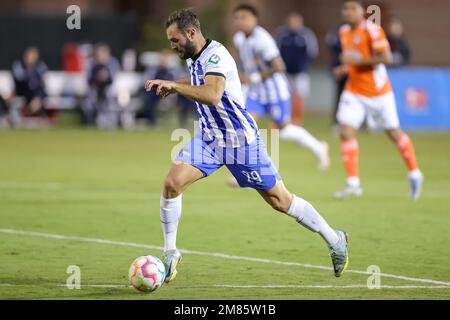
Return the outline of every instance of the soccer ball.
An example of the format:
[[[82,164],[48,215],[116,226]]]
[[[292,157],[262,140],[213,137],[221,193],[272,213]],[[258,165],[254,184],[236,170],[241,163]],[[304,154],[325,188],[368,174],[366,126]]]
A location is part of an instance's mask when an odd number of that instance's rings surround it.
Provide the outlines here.
[[[164,265],[159,258],[151,255],[141,256],[135,259],[131,265],[129,271],[129,280],[132,286],[138,290],[144,292],[150,292],[154,291],[160,287],[164,282],[166,274]]]

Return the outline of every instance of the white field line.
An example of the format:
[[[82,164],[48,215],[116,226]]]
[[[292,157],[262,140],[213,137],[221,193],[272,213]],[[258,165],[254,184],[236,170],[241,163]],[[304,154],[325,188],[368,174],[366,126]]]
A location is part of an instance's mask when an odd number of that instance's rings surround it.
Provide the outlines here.
[[[350,285],[216,285],[213,287],[224,288],[244,288],[242,289],[251,288],[249,289],[256,288],[268,289],[291,288],[301,288],[324,289],[336,289],[359,288],[363,288],[368,289],[368,286],[364,284],[352,284]],[[428,286],[408,285],[404,286],[400,285],[380,285],[379,289],[450,289],[450,286]]]
[[[115,241],[102,239],[74,236],[68,236],[59,234],[55,234],[21,230],[14,229],[0,228],[0,233],[20,235],[56,239],[77,241],[111,245],[156,250],[163,250],[163,247],[136,243]],[[231,255],[222,253],[197,251],[184,249],[180,249],[181,253],[217,257],[232,260],[236,260],[283,265],[301,267],[310,269],[333,270],[331,267],[316,265],[294,262],[290,262],[268,259]],[[435,285],[450,286],[450,282],[429,279],[415,278],[406,276],[382,273],[380,273],[380,276],[414,282],[434,284]],[[372,273],[360,270],[347,270],[346,273],[351,273],[367,275],[372,275]]]
[[[63,189],[65,185],[55,182],[37,182],[5,181],[0,181],[0,188],[5,189],[41,189],[54,190]]]
[[[171,285],[171,287],[182,289],[197,288],[214,288],[247,289],[288,289],[292,288],[297,289],[351,289],[357,288],[368,289],[367,285],[361,284],[339,285],[237,285],[219,284],[217,285],[201,285],[185,286]],[[421,285],[380,285],[379,289],[450,289],[450,286],[441,286],[437,285],[433,286]],[[81,284],[79,288],[90,288],[109,289],[132,288],[130,285],[118,284]],[[0,283],[0,287],[18,287],[22,286],[30,287],[30,284],[14,284]],[[55,287],[67,287],[67,284],[56,284]]]

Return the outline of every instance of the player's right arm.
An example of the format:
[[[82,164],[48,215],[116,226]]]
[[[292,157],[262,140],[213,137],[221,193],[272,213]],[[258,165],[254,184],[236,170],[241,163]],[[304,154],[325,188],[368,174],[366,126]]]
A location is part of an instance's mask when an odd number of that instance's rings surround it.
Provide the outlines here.
[[[188,85],[192,84],[191,83],[190,77],[188,77],[186,76],[174,81],[177,84]],[[167,91],[164,97],[166,97],[171,94],[175,93],[175,91]]]
[[[225,76],[219,75],[205,75],[205,85],[199,86],[172,81],[162,80],[148,80],[145,85],[146,92],[147,91],[155,90],[157,95],[164,98],[173,93],[178,93],[201,104],[212,106],[218,105],[223,95],[225,88]]]

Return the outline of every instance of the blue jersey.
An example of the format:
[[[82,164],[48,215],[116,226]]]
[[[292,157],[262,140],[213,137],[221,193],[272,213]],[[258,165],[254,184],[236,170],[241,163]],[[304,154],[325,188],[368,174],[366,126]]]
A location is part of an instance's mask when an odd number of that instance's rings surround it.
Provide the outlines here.
[[[198,86],[204,85],[206,75],[213,75],[225,77],[225,88],[224,93],[218,105],[214,106],[210,106],[196,102],[197,109],[199,116],[199,124],[203,135],[210,140],[216,140],[217,146],[236,147],[249,144],[256,140],[259,133],[256,123],[252,117],[245,108],[241,85],[236,64],[234,60],[226,48],[218,42],[213,40],[207,40],[206,45],[196,57],[187,60],[191,79],[191,85]]]
[[[289,74],[295,74],[307,72],[311,64],[318,54],[318,45],[316,36],[309,28],[305,27],[298,30],[293,30],[289,28],[282,28],[277,35],[277,42],[280,49],[281,55],[285,63],[287,72]]]

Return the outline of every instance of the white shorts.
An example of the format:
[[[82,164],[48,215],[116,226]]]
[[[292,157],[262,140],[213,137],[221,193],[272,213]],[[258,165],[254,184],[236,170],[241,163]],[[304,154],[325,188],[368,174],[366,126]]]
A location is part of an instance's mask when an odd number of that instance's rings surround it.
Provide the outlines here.
[[[340,97],[337,119],[340,125],[348,125],[356,129],[359,129],[367,116],[368,124],[371,129],[389,129],[400,128],[399,120],[397,112],[395,98],[393,92],[389,92],[380,96],[370,97],[355,94],[345,90]]]
[[[310,77],[308,73],[299,73],[297,74],[287,74],[288,80],[293,94],[297,95],[303,98],[308,98],[308,97],[310,93]]]

